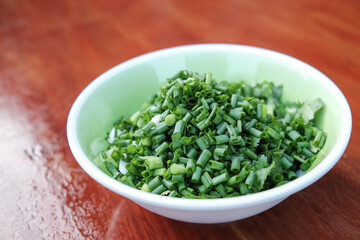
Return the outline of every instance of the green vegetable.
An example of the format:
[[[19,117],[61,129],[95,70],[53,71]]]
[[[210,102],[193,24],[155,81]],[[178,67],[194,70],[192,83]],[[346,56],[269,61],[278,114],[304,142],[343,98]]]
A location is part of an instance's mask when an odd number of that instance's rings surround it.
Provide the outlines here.
[[[254,193],[279,186],[297,178],[296,172],[310,170],[319,151],[324,145],[327,137],[325,132],[315,127],[314,122],[315,112],[325,105],[319,98],[305,103],[281,103],[282,87],[269,82],[257,83],[254,87],[242,82],[231,83],[226,81],[216,82],[210,73],[203,75],[193,72],[181,71],[166,81],[155,96],[138,111],[129,117],[122,116],[114,125],[108,136],[110,147],[99,154],[95,161],[96,165],[109,176],[123,183],[140,190],[165,196],[191,198],[208,198],[231,197]],[[125,167],[126,171],[120,172],[119,167],[121,161],[126,162]]]
[[[314,119],[315,112],[316,112],[324,106],[324,103],[320,100],[322,99],[317,98],[309,102],[305,102],[301,107],[299,110],[300,115],[301,114],[305,124],[307,124],[309,121]]]

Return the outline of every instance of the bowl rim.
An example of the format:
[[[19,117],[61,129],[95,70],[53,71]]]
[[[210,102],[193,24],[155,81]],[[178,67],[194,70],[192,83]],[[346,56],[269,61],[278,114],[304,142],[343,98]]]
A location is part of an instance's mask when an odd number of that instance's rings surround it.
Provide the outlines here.
[[[106,71],[90,83],[79,95],[71,107],[68,117],[66,129],[69,146],[76,160],[83,169],[96,181],[107,188],[133,201],[143,204],[173,209],[205,211],[212,210],[226,210],[238,208],[248,207],[285,198],[307,187],[316,181],[328,172],[337,162],[345,151],[351,135],[352,123],[351,111],[348,103],[345,97],[338,87],[325,75],[307,63],[285,54],[271,50],[252,46],[233,44],[213,43],[211,44],[196,44],[179,46],[162,49],[141,55],[121,63]],[[149,60],[155,58],[163,57],[169,54],[176,54],[185,51],[189,52],[198,51],[237,51],[250,53],[261,54],[284,61],[285,60],[290,64],[301,70],[306,71],[327,87],[331,91],[341,107],[341,111],[340,115],[343,123],[341,132],[339,138],[334,147],[324,159],[314,168],[304,175],[290,182],[275,188],[252,194],[230,198],[208,199],[197,199],[171,198],[142,191],[128,186],[111,178],[94,165],[82,150],[78,139],[76,126],[80,110],[90,94],[100,85],[117,74],[119,72],[130,67]]]

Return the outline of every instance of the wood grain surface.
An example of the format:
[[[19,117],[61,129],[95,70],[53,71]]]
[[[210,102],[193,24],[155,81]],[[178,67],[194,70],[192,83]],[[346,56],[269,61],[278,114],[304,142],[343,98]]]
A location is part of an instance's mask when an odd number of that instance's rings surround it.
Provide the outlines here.
[[[302,0],[298,1],[274,0],[243,1],[237,0],[207,1],[203,0],[146,0],[128,1],[124,0],[102,1],[91,0],[83,1],[66,0],[58,1],[32,0],[0,0],[0,217],[0,239],[360,239],[360,111],[360,0]],[[349,103],[353,114],[353,128],[351,140],[345,153],[336,166],[321,179],[311,186],[287,199],[272,209],[248,219],[225,224],[204,225],[179,222],[162,217],[145,210],[134,203],[106,189],[92,179],[82,170],[73,157],[68,146],[65,132],[67,116],[73,102],[86,85],[106,70],[132,57],[158,49],[179,45],[210,42],[233,43],[251,45],[276,50],[300,59],[314,66],[331,78],[343,92]]]

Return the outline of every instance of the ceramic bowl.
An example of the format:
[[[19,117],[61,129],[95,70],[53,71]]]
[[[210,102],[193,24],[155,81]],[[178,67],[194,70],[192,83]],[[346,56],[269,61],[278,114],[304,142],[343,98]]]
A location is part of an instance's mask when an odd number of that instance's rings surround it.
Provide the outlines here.
[[[273,51],[255,47],[227,44],[202,44],[196,45],[181,46],[157,51],[133,58],[114,67],[97,78],[87,86],[77,98],[70,111],[67,124],[67,132],[68,140],[72,153],[79,164],[92,178],[103,186],[153,212],[172,219],[196,223],[222,223],[242,219],[262,212],[274,206],[293,194],[305,188],[316,181],[329,171],[341,157],[349,141],[352,125],[352,120],[349,106],[344,96],[335,84],[327,77],[313,67],[292,57]],[[323,129],[328,135],[326,144],[318,156],[319,162],[313,169],[295,180],[281,186],[261,192],[244,196],[222,199],[186,199],[161,196],[141,191],[127,186],[109,177],[96,167],[92,162],[98,152],[105,147],[104,139],[114,123],[123,114],[130,115],[155,94],[165,79],[184,69],[201,73],[212,72],[214,79],[219,80],[258,82],[266,80],[283,85],[283,100],[302,101],[320,98],[325,102],[325,106],[317,115],[316,125]]]

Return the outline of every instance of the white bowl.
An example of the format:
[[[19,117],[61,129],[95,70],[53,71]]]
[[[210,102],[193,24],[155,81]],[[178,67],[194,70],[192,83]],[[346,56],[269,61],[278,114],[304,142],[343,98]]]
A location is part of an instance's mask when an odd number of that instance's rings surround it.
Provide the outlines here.
[[[303,189],[318,180],[333,167],[343,154],[350,138],[352,123],[350,108],[344,96],[334,83],[326,76],[311,66],[296,59],[280,53],[255,47],[227,44],[202,44],[176,47],[157,51],[140,56],[120,64],[101,75],[85,88],[73,105],[69,114],[67,125],[67,136],[72,153],[82,168],[95,180],[107,188],[135,202],[146,209],[166,217],[187,222],[202,223],[222,223],[242,219],[257,214],[270,208],[279,203],[291,195]],[[202,73],[212,72],[215,79],[232,81],[245,80],[249,82],[268,80],[284,86],[283,100],[300,101],[309,100],[319,97],[326,103],[325,108],[318,114],[316,124],[328,134],[327,142],[319,155],[321,162],[310,171],[297,179],[281,186],[261,192],[244,196],[222,199],[192,199],[172,198],[153,194],[134,189],[115,180],[105,174],[94,165],[91,161],[104,146],[102,141],[116,120],[123,114],[130,114],[135,111],[157,91],[166,78],[183,69]]]

